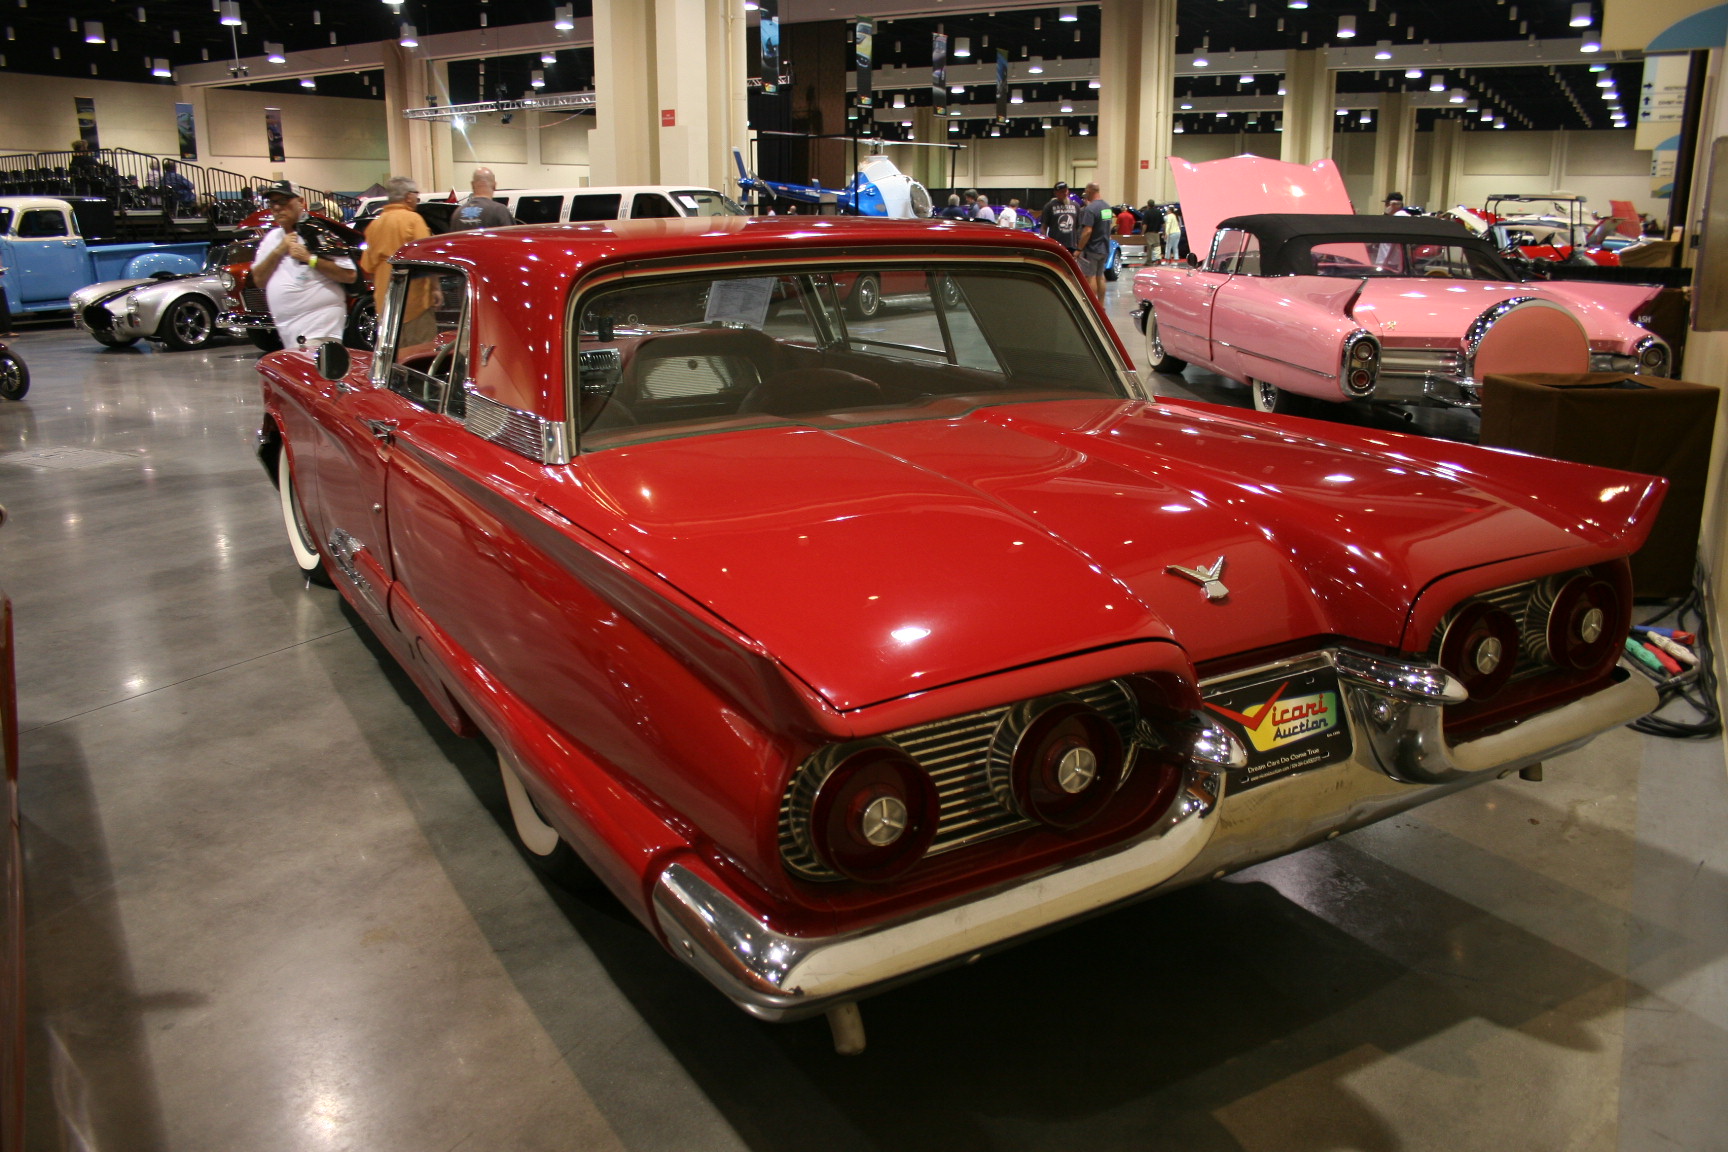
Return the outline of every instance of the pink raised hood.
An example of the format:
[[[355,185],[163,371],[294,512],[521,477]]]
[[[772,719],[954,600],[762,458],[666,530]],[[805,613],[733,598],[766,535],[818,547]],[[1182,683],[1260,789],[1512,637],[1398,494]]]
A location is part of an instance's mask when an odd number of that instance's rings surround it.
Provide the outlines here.
[[[1661,481],[1414,437],[1328,428],[1322,440],[1289,425],[1211,408],[1094,399],[1000,405],[945,419],[900,420],[818,429],[793,423],[663,440],[587,454],[541,498],[722,618],[842,711],[1037,662],[1141,639],[1178,637],[1196,663],[1253,650],[1274,638],[1340,635],[1391,648],[1401,643],[1411,601],[1439,577],[1511,557],[1569,551],[1582,564],[1638,545]],[[1222,554],[1229,599],[1213,603],[1166,565],[1209,566]]]
[[[1247,154],[1196,164],[1174,156],[1170,160],[1190,250],[1204,257],[1209,251],[1218,222],[1236,215],[1263,213],[1353,214],[1354,210],[1336,165],[1327,158],[1306,166]]]

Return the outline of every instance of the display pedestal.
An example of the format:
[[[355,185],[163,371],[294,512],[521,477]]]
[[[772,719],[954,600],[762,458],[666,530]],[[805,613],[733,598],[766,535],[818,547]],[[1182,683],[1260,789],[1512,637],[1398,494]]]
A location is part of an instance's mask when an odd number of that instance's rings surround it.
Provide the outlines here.
[[[1642,598],[1674,598],[1684,595],[1692,586],[1719,390],[1697,383],[1614,373],[1564,374],[1488,375],[1483,382],[1481,443],[1560,459],[1663,476],[1671,485],[1647,543],[1631,560],[1635,596]]]

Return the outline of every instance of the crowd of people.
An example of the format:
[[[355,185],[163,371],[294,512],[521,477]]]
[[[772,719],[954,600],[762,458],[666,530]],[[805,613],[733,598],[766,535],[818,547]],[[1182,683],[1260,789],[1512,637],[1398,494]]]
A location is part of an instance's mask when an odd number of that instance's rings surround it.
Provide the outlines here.
[[[1073,253],[1099,287],[1103,278],[1102,262],[1108,251],[1109,238],[1113,232],[1119,239],[1143,235],[1149,260],[1165,255],[1166,209],[1152,200],[1139,209],[1127,204],[1109,205],[1097,184],[1088,184],[1078,195],[1064,182],[1059,182],[1041,209],[1028,213],[1017,198],[1010,198],[1005,205],[992,205],[988,195],[971,188],[948,196],[946,205],[935,213],[938,217],[1034,230],[1059,241]],[[1091,266],[1095,256],[1100,265],[1095,272]]]

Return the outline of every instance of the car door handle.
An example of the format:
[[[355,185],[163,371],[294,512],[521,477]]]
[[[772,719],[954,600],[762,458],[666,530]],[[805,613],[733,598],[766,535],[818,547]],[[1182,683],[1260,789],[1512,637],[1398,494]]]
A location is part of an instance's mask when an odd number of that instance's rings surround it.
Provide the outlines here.
[[[396,421],[379,419],[365,419],[363,423],[374,439],[386,444],[392,443],[399,426]]]

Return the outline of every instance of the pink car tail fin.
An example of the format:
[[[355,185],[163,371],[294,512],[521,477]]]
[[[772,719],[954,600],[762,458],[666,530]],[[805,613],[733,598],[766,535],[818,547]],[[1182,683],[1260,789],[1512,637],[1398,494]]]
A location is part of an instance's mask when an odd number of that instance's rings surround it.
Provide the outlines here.
[[[1352,214],[1354,210],[1338,168],[1327,158],[1308,166],[1248,154],[1196,164],[1174,156],[1170,160],[1190,250],[1204,257],[1208,253],[1218,222],[1236,215],[1260,213]]]

